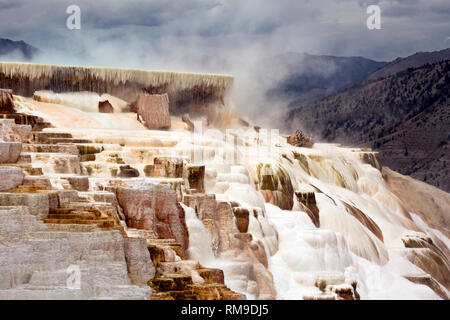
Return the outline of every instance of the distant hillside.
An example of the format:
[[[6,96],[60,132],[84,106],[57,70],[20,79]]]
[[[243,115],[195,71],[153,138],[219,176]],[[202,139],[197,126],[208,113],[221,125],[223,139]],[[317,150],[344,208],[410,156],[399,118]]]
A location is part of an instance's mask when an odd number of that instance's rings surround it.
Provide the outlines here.
[[[0,57],[17,53],[21,54],[25,60],[31,60],[39,51],[38,49],[28,44],[23,41],[15,41],[8,39],[4,39],[0,38]]]
[[[380,151],[383,164],[403,174],[409,175],[450,192],[450,155],[449,151],[450,131],[450,59],[439,63],[429,64],[419,68],[407,70],[380,80],[356,86],[307,106],[293,110],[289,114],[287,120],[291,128],[302,128],[327,141],[339,142],[354,145],[368,145]]]
[[[429,52],[419,52],[405,58],[398,58],[377,71],[371,74],[368,78],[369,81],[373,81],[381,78],[389,76],[408,69],[409,68],[414,68],[421,67],[427,63],[431,63],[430,64],[450,59],[450,48],[439,51]]]
[[[353,85],[364,79],[370,74],[386,65],[386,62],[379,62],[360,57],[342,57],[319,55],[312,55],[304,53],[289,53],[265,59],[261,64],[265,66],[269,66],[269,70],[282,70],[285,76],[272,88],[268,90],[266,95],[268,99],[282,99],[290,101],[290,106],[298,106],[317,101],[326,96],[337,92],[345,88]]]

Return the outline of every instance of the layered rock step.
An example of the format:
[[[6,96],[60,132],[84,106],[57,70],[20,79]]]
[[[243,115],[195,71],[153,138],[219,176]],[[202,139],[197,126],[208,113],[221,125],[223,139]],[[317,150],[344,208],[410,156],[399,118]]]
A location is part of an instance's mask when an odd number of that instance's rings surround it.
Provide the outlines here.
[[[316,202],[315,191],[308,186],[301,186],[298,188],[302,190],[300,190],[295,192],[295,194],[298,204],[303,211],[306,212],[313,222],[316,227],[320,227],[320,222],[319,209]]]
[[[104,148],[102,144],[89,143],[87,144],[78,143],[74,145],[77,147],[81,162],[94,161],[96,160],[96,154],[98,154],[104,151]]]
[[[148,282],[153,291],[152,300],[176,300],[180,299],[185,300],[244,300],[246,296],[235,292],[225,286],[223,271],[218,269],[204,268],[197,261],[183,260],[170,262],[160,261],[157,266],[157,273],[154,279]]]
[[[351,151],[358,154],[360,159],[363,163],[368,164],[380,171],[381,171],[382,167],[382,165],[379,153],[367,148],[363,148],[361,149],[352,149]]]
[[[225,286],[223,270],[204,268],[196,261],[187,260],[188,234],[183,210],[179,202],[183,200],[183,194],[203,194],[205,190],[205,165],[188,164],[183,158],[165,155],[177,142],[167,135],[152,139],[99,136],[94,139],[82,135],[45,129],[52,127],[40,118],[25,115],[9,114],[7,119],[3,119],[1,133],[9,139],[2,147],[8,150],[8,157],[0,167],[4,172],[3,176],[14,176],[0,191],[0,206],[23,206],[43,229],[35,230],[26,237],[36,242],[44,241],[50,245],[66,237],[83,241],[93,235],[105,238],[114,233],[119,235],[124,244],[126,266],[131,283],[141,286],[147,286],[147,291],[134,288],[123,276],[124,259],[112,265],[102,249],[92,249],[88,256],[84,257],[88,264],[120,270],[116,276],[124,281],[104,285],[96,283],[94,292],[89,294],[90,298],[97,299],[116,297],[125,298],[142,297],[142,293],[153,291],[152,299],[224,300],[245,299],[245,295],[236,293]],[[33,291],[44,297],[84,298],[83,294],[79,292],[70,296],[64,289],[64,283],[56,283],[59,276],[58,272],[45,275],[36,273],[32,281],[20,285],[10,291],[12,296],[37,297]],[[237,209],[233,211],[230,206],[229,211],[231,222],[234,214],[239,231],[246,232],[248,227],[248,211]],[[145,176],[145,183],[132,179]],[[0,288],[0,296],[7,293]],[[203,223],[208,224],[206,216]],[[97,247],[95,242],[89,245]],[[28,125],[20,128],[23,123]]]
[[[0,192],[9,190],[15,188],[23,183],[24,175],[23,171],[19,168],[15,167],[8,167],[4,166],[6,167],[0,167]]]
[[[33,164],[29,163],[12,163],[7,164],[0,164],[0,167],[16,167],[21,169],[27,174],[31,176],[41,176],[43,175],[43,171],[42,167],[33,166]]]
[[[198,261],[187,260],[183,246],[174,239],[165,239],[157,238],[156,234],[148,230],[127,228],[127,236],[133,238],[145,238],[152,263],[156,270],[155,277],[147,283],[152,289],[152,300],[244,300],[246,296],[233,291],[226,287],[224,283],[224,276],[223,271],[218,269],[206,268],[200,265]]]
[[[33,132],[38,132],[43,130],[44,129],[54,127],[48,122],[47,122],[42,118],[37,116],[20,113],[11,113],[7,114],[0,114],[0,119],[10,119],[14,120],[15,124],[20,125],[30,125]]]
[[[102,230],[112,230],[115,224],[114,218],[100,217],[98,211],[89,209],[85,211],[79,211],[72,209],[51,209],[47,218],[43,219],[43,223],[58,224],[94,224]]]
[[[16,142],[0,141],[0,164],[16,163],[18,161],[20,154],[22,150],[22,143],[20,142]]]
[[[27,153],[60,153],[58,154],[65,153],[74,155],[78,155],[79,153],[77,146],[72,144],[23,144],[22,148],[22,152]]]
[[[147,238],[147,247],[150,253],[153,265],[154,265],[156,269],[160,262],[164,262],[168,260],[173,260],[177,256],[181,259],[186,259],[185,252],[181,244],[174,239],[156,239],[158,238],[151,239]],[[170,256],[170,259],[165,257]]]
[[[435,293],[441,297],[448,297],[447,293],[450,288],[450,263],[445,254],[436,244],[430,236],[421,232],[408,231],[403,233],[401,239],[405,248],[398,248],[397,251],[408,259],[412,263],[424,271],[424,274],[418,275],[405,275],[405,277],[412,282],[423,284],[431,288]]]
[[[344,275],[339,272],[321,272],[315,276],[314,283],[317,292],[307,295],[302,296],[304,300],[360,300],[360,296],[357,290],[357,281],[352,281],[349,283],[345,282]]]
[[[70,143],[90,143],[93,142],[87,139],[81,139],[73,138],[72,134],[68,133],[58,132],[51,132],[44,131],[40,132],[34,132],[32,138],[35,143],[46,144]]]
[[[126,258],[130,252],[124,244],[124,240],[117,231],[100,231],[96,229],[85,230],[63,229],[54,230],[33,215],[33,206],[0,206],[0,255],[2,259],[0,283],[0,299],[149,299],[152,291],[146,286],[133,285],[128,277]],[[68,270],[79,271],[79,283],[71,284],[68,279]]]
[[[31,137],[31,126],[27,125],[17,125],[14,119],[0,119],[0,137],[2,141],[9,142],[19,142],[24,143],[30,141]]]

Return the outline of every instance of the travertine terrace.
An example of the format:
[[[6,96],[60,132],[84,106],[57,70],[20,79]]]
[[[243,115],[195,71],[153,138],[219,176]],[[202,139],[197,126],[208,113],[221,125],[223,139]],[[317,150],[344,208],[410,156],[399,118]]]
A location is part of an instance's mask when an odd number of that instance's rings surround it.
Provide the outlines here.
[[[191,126],[175,113],[171,114],[169,130],[149,130],[138,119],[137,114],[127,109],[106,113],[86,107],[85,94],[61,94],[57,99],[50,93],[21,92],[18,84],[12,86],[14,109],[0,113],[0,299],[189,299],[229,300],[240,299],[448,299],[450,273],[448,228],[442,217],[450,202],[448,194],[429,191],[428,197],[440,206],[432,208],[423,204],[419,213],[410,199],[401,195],[392,175],[388,179],[376,153],[369,150],[309,142],[307,147],[290,145],[287,137],[231,119],[227,120],[231,127],[240,131],[219,131],[205,120],[192,118]],[[52,83],[52,89],[68,85],[55,83],[64,68],[20,66],[1,64],[3,86],[5,78]],[[136,72],[113,81],[110,70],[89,71],[91,85],[128,81],[143,84],[149,77],[170,76]],[[221,80],[192,75],[193,84],[202,83],[216,86]],[[432,223],[426,218],[426,210],[433,210]],[[98,96],[104,90],[91,90]],[[413,186],[406,180],[401,182]]]

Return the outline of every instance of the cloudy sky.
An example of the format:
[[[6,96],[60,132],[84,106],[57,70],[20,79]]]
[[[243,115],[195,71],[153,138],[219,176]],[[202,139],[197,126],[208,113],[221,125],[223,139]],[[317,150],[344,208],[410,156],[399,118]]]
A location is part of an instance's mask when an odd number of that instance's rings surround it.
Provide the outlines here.
[[[418,51],[430,51],[450,47],[450,1],[446,0],[269,0],[105,0],[0,0],[0,37],[25,41],[41,49],[44,54],[39,58],[41,62],[72,64],[86,64],[131,67],[193,69],[195,64],[186,63],[186,57],[199,56],[224,57],[244,61],[257,54],[274,54],[286,52],[303,52],[344,56],[363,56],[378,60],[391,60],[399,56],[406,56]],[[368,30],[366,9],[369,4],[378,4],[382,11],[382,30]],[[66,26],[66,8],[73,3],[81,8],[81,30],[68,30]]]
[[[444,0],[97,0],[0,0],[0,38],[23,40],[40,49],[41,53],[33,62],[72,65],[84,65],[232,74],[235,78],[233,103],[251,117],[272,123],[277,117],[282,121],[280,108],[285,108],[289,102],[278,98],[268,102],[265,92],[274,86],[292,71],[288,66],[272,65],[265,59],[276,54],[295,52],[343,56],[361,56],[380,61],[388,61],[413,54],[418,51],[433,51],[450,47],[450,0]],[[378,5],[381,10],[381,30],[369,30],[366,23],[368,16],[366,10],[369,5]],[[69,16],[66,11],[71,4],[81,8],[81,30],[69,30],[65,24]],[[20,56],[13,54],[5,60],[20,61]],[[330,70],[320,70],[326,74]]]

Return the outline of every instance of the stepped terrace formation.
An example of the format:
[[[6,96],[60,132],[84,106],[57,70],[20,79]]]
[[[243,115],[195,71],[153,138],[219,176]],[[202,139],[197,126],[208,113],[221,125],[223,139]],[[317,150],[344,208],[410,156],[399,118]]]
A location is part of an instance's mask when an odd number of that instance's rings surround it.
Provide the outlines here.
[[[230,130],[220,131],[205,119],[190,119],[189,115],[167,114],[166,96],[145,97],[137,112],[127,107],[126,97],[99,96],[99,91],[88,93],[66,93],[30,92],[24,97],[8,87],[2,100],[0,121],[0,299],[136,299],[173,300],[299,299],[316,300],[400,299],[448,299],[450,286],[449,233],[446,215],[450,206],[450,196],[429,186],[425,196],[415,182],[382,167],[378,153],[370,150],[313,142],[309,135],[305,146],[297,133],[290,138],[233,118],[228,119]],[[108,112],[100,112],[99,101],[109,100]],[[10,70],[9,77],[20,79],[23,69]],[[148,123],[161,124],[162,128],[149,128]],[[40,74],[43,82],[51,75]],[[416,202],[424,195],[428,201]],[[111,76],[106,70],[103,80]]]

